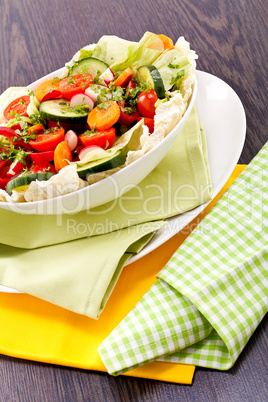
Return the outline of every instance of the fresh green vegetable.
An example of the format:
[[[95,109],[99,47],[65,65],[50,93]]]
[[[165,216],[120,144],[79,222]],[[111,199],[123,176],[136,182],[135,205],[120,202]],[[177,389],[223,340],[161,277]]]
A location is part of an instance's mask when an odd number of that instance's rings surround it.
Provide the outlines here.
[[[108,64],[98,59],[92,57],[88,57],[81,60],[76,63],[75,64],[70,70],[69,75],[86,74],[91,74],[95,79],[95,77],[100,75],[101,74],[109,67]]]
[[[188,73],[191,67],[191,64],[187,57],[178,49],[176,48],[163,53],[152,63],[158,70],[160,74],[163,81],[164,87],[166,91],[171,89],[175,85],[175,89],[179,89],[179,86],[181,82],[182,77]]]
[[[92,56],[103,61],[109,65],[116,62],[121,58],[125,59],[127,56],[128,48],[135,43],[112,35],[110,36],[103,35],[97,43],[92,55]],[[83,49],[80,52],[80,58],[82,53],[84,55]]]
[[[152,64],[160,54],[163,50],[163,44],[157,35],[150,32],[146,32],[138,43],[133,44],[128,47],[126,56],[124,55],[122,56],[109,67],[115,72],[121,72],[129,67],[133,69],[137,69],[141,66],[145,64]]]
[[[104,171],[115,168],[122,165],[125,161],[125,157],[122,151],[118,149],[118,151],[112,153],[110,156],[81,165],[77,164],[77,172],[80,177],[84,178],[89,175],[92,174]]]
[[[158,70],[155,66],[151,65],[144,65],[139,68],[137,72],[137,78],[140,83],[145,82],[149,87],[154,89],[159,99],[165,98],[165,90],[162,78]]]
[[[60,98],[62,99],[57,99],[45,101],[41,103],[39,108],[41,117],[47,120],[57,121],[67,123],[85,123],[88,115],[89,110],[87,106],[83,105],[72,108],[70,107],[70,103],[68,100]]]
[[[21,191],[28,189],[29,186],[31,182],[36,180],[41,181],[47,180],[52,177],[55,173],[47,172],[43,172],[41,173],[32,173],[23,174],[11,180],[7,183],[6,190],[10,195],[12,191],[12,190]]]

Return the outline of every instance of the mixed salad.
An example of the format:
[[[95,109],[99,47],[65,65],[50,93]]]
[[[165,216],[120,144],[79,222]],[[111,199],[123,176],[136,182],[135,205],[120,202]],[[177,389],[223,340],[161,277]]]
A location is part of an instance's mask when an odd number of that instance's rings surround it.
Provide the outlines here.
[[[78,190],[104,178],[139,158],[161,141],[174,127],[185,113],[195,80],[195,65],[196,53],[190,49],[189,43],[181,36],[174,45],[171,39],[165,36],[146,32],[138,43],[129,41],[113,36],[103,36],[98,43],[84,47],[60,70],[58,76],[43,81],[34,91],[26,88],[13,92],[0,108],[0,201],[26,202],[46,199]]]

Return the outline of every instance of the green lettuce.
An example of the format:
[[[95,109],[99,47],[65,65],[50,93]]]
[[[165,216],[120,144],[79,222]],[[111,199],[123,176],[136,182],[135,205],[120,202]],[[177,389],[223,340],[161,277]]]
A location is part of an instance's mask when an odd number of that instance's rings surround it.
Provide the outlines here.
[[[82,48],[80,51],[79,59],[78,59],[79,61],[84,59],[87,58],[92,57],[93,53],[93,50],[89,50],[85,49]]]
[[[115,72],[119,72],[124,70],[129,67],[133,69],[137,69],[144,64],[149,65],[153,63],[163,50],[163,44],[156,34],[150,32],[146,32],[138,43],[132,43],[127,49],[127,54],[122,54],[119,60],[115,61],[110,67]]]
[[[189,71],[191,67],[191,64],[187,57],[178,49],[175,48],[166,52],[162,54],[155,60],[153,64],[158,70],[162,78],[164,85],[166,91],[170,89],[174,86],[175,89],[179,89],[180,84],[183,78]]]
[[[102,36],[96,45],[94,50],[92,56],[105,62],[109,65],[115,62],[121,58],[125,58],[127,56],[128,48],[136,42],[125,40],[116,36],[106,36]]]

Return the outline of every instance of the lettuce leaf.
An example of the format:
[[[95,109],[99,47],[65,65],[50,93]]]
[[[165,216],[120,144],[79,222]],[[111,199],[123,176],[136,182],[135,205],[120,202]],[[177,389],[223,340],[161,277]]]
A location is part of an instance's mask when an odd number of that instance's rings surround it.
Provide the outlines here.
[[[165,52],[162,54],[155,60],[153,64],[158,70],[162,78],[164,85],[166,91],[170,89],[175,85],[175,89],[179,89],[180,84],[183,78],[189,71],[192,65],[189,60],[179,49],[176,48]]]
[[[105,35],[107,36],[102,36],[96,45],[94,50],[92,56],[105,62],[109,65],[115,62],[121,58],[125,58],[127,56],[128,48],[135,43],[112,35],[111,36]]]
[[[79,61],[84,59],[87,58],[92,57],[93,53],[93,50],[83,49],[83,48],[80,50],[79,59],[78,58]]]
[[[144,64],[149,65],[153,63],[163,50],[163,43],[156,34],[150,32],[146,32],[138,43],[132,43],[127,49],[127,54],[122,54],[121,58],[113,63],[110,67],[115,72],[119,72],[124,70],[128,67],[135,69],[137,69]]]

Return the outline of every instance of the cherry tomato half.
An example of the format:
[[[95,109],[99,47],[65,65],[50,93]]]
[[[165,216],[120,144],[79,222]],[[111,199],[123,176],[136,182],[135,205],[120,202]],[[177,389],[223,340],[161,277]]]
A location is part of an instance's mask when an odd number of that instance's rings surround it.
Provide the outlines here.
[[[32,140],[29,141],[29,145],[34,149],[41,152],[49,151],[53,151],[59,143],[63,141],[64,139],[65,130],[61,127],[55,127],[53,128],[47,129],[44,133],[36,135],[36,139]]]
[[[158,98],[155,91],[151,88],[148,92],[143,91],[138,97],[137,104],[138,109],[141,115],[145,117],[148,117],[153,118],[155,114],[155,104],[158,99]]]
[[[27,112],[27,108],[30,102],[30,97],[29,95],[25,95],[18,98],[11,102],[6,108],[3,113],[6,120],[7,121],[8,121],[14,118],[16,113],[20,115],[21,116],[28,116]]]
[[[129,127],[135,123],[138,119],[140,116],[139,112],[137,110],[130,114],[125,113],[125,106],[123,102],[118,102],[120,109],[120,116],[118,122],[120,124],[124,126]]]
[[[40,173],[47,172],[56,173],[55,167],[51,164],[47,162],[41,163],[42,162],[38,163],[34,163],[30,165],[29,170],[30,173]]]
[[[111,147],[116,137],[116,133],[114,128],[112,126],[111,128],[106,130],[93,132],[94,133],[89,133],[85,132],[85,133],[80,135],[79,138],[80,141],[83,145],[85,147],[92,145],[96,145],[104,149],[107,149]]]
[[[85,91],[89,86],[89,85],[93,83],[93,78],[91,74],[79,74],[77,75],[71,76],[66,78],[61,81],[60,82],[59,86],[59,90],[64,98],[68,99],[69,100],[75,95],[79,93],[84,93]]]

